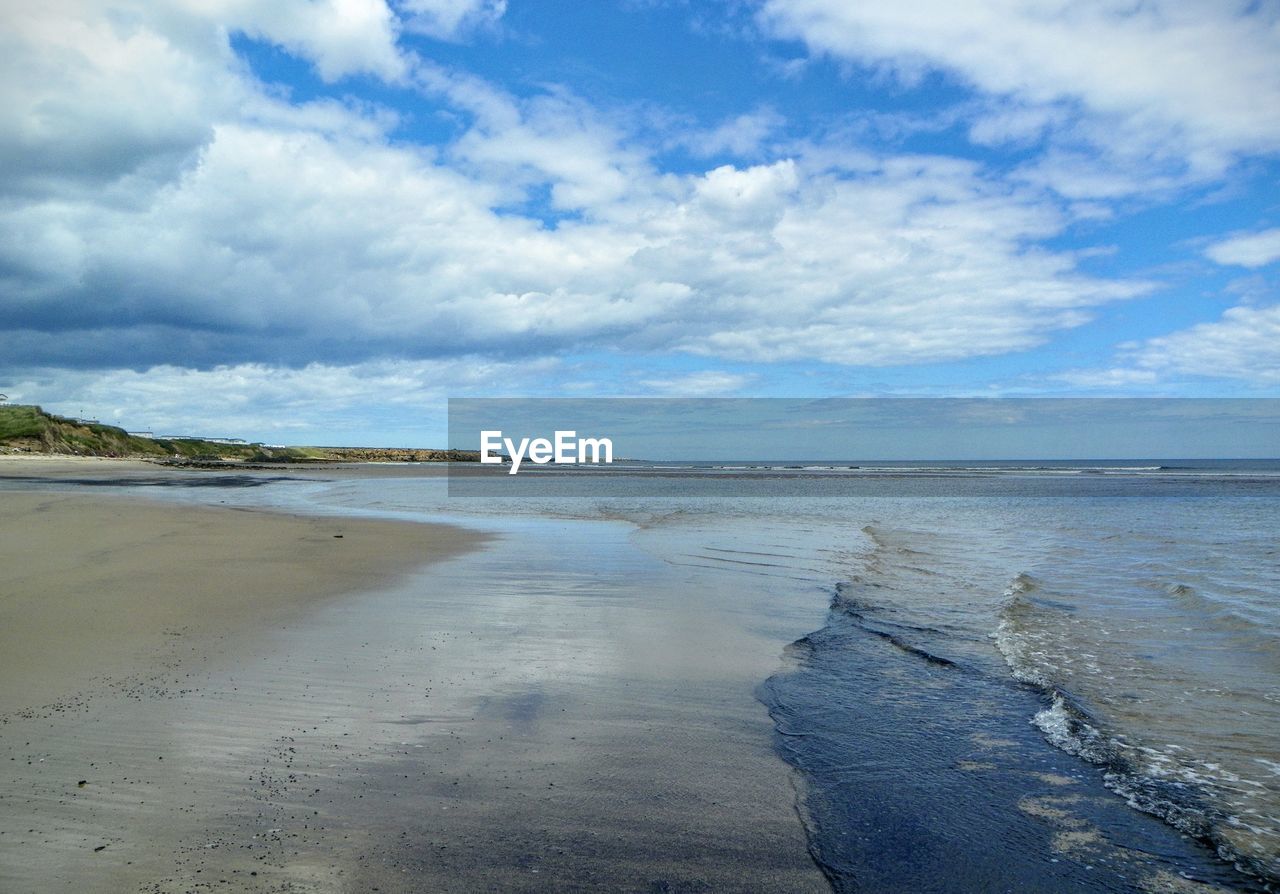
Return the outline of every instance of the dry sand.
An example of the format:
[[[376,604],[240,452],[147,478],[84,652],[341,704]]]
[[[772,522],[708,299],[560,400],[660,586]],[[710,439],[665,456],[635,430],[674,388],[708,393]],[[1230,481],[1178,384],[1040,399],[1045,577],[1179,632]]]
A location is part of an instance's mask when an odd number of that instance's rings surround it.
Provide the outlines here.
[[[477,535],[459,528],[372,520],[325,519],[207,507],[188,507],[100,494],[0,491],[0,715],[64,702],[97,683],[146,675],[161,654],[170,654],[173,636],[207,640],[258,627],[327,597],[367,589],[402,571],[458,552],[477,541]],[[82,463],[41,462],[41,471],[83,469]]]

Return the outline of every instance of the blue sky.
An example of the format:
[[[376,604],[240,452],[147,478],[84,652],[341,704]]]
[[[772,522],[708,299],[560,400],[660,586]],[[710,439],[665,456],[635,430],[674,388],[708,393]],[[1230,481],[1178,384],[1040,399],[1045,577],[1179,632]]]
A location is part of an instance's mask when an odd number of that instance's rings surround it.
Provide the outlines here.
[[[748,461],[985,460],[1050,458],[1059,460],[1207,458],[1274,458],[1280,435],[1280,402],[1273,399],[971,398],[770,399],[766,398],[532,399],[450,399],[448,408],[449,448],[481,450],[481,432],[501,432],[489,440],[508,456],[523,439],[554,438],[556,432],[575,432],[567,439],[609,437],[615,461],[627,458],[666,461]]]
[[[832,0],[522,2],[518,0],[179,0],[168,2],[4,3],[0,88],[0,389],[12,398],[155,431],[242,435],[271,442],[425,444],[443,441],[445,398],[500,396],[1280,396],[1280,4],[1261,2],[1024,2],[863,4]]]

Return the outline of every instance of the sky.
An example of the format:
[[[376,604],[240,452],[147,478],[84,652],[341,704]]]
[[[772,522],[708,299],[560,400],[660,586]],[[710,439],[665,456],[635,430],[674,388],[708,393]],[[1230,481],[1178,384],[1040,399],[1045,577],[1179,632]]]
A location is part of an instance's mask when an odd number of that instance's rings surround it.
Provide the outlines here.
[[[1278,397],[1280,384],[1280,2],[1124,0],[857,3],[846,0],[193,0],[0,2],[0,390],[13,400],[139,429],[300,443],[432,446],[443,442],[448,397],[766,397],[933,396]]]
[[[1138,460],[1139,466],[1193,458],[1268,459],[1274,464],[1280,439],[1280,401],[1272,398],[730,398],[519,398],[450,398],[448,408],[448,447],[465,450],[484,449],[482,439],[499,446],[490,452],[511,456],[525,438],[554,441],[559,432],[566,443],[608,437],[614,461],[629,459],[668,461],[809,461],[856,462],[880,460]],[[798,483],[803,492],[813,483]]]

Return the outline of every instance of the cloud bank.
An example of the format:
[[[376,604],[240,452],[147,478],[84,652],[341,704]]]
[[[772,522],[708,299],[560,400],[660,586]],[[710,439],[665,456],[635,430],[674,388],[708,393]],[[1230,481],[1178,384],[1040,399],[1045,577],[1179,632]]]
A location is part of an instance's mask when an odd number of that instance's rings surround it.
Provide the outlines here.
[[[463,361],[528,369],[576,353],[703,357],[709,369],[691,376],[660,369],[631,379],[653,392],[735,390],[758,379],[713,364],[798,362],[860,368],[961,362],[1031,350],[1158,286],[1150,276],[1090,266],[1091,250],[1069,238],[1081,226],[1113,215],[1108,199],[1213,180],[1245,158],[1274,155],[1280,142],[1280,17],[1274,4],[937,4],[909,7],[816,0],[764,0],[754,19],[770,36],[800,41],[807,52],[886,72],[906,89],[939,71],[974,91],[959,114],[971,146],[1012,148],[1013,165],[837,135],[796,133],[783,106],[760,102],[708,125],[655,133],[653,110],[593,103],[562,83],[504,85],[432,58],[431,47],[500,33],[509,11],[505,0],[179,0],[173,3],[3,2],[0,43],[0,357],[9,377],[83,396],[89,374],[146,404],[139,374],[190,392],[241,379],[275,402],[267,369],[307,393],[399,369],[432,380],[461,375]],[[1223,318],[1126,349],[1130,382],[1168,374],[1247,375],[1221,355],[1240,338],[1265,370],[1276,356],[1254,336],[1273,324],[1274,308],[1238,307]],[[1275,229],[1256,229],[1207,242],[1203,253],[1219,264],[1261,269],[1280,258]],[[243,52],[246,41],[305,65],[315,83],[262,80]],[[428,141],[412,137],[423,121],[447,122],[448,136]],[[692,161],[669,164],[676,149]]]
[[[1109,196],[1126,189],[1118,178],[1105,176],[1106,168],[1139,166],[1127,187],[1150,191],[1153,179],[1175,172],[1194,177],[1214,177],[1243,156],[1276,153],[1280,145],[1280,8],[1276,4],[1203,0],[1032,2],[1017,0],[953,3],[936,0],[906,4],[847,3],[842,0],[766,0],[759,14],[762,24],[774,34],[802,41],[815,52],[883,69],[907,83],[939,71],[1001,101],[973,125],[977,140],[996,143],[1053,136],[1052,151],[1033,168],[1063,191]],[[1104,152],[1102,158],[1080,152],[1082,144]]]
[[[251,78],[228,49],[226,21],[311,58],[324,79],[364,70],[395,80],[410,63],[396,50],[385,6],[336,2],[253,17],[242,3],[126,20],[96,12],[97,4],[59,10],[81,21],[58,64],[71,89],[45,84],[53,12],[28,12],[3,78],[16,102],[6,104],[6,156],[33,160],[39,169],[9,173],[10,200],[0,213],[5,281],[3,352],[19,362],[105,364],[126,355],[136,363],[343,360],[473,353],[543,354],[588,346],[684,351],[753,361],[811,357],[835,363],[880,365],[1003,352],[1035,345],[1055,329],[1077,325],[1099,304],[1139,293],[1143,284],[1104,281],[1078,273],[1072,255],[1035,247],[1069,222],[1035,192],[993,182],[975,165],[934,157],[867,157],[848,167],[795,155],[772,163],[670,176],[572,97],[550,94],[520,101],[493,87],[421,64],[415,73],[425,98],[471,115],[465,133],[443,153],[396,142],[377,113],[328,100],[289,106]],[[541,189],[564,218],[555,221],[505,210]],[[61,109],[54,128],[44,110],[64,97],[75,104]]]

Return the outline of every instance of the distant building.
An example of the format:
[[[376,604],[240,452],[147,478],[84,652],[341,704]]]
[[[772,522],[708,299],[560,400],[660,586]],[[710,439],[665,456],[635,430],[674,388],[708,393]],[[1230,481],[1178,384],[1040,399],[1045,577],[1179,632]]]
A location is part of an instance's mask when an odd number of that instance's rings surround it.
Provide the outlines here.
[[[154,436],[151,431],[126,431],[127,434],[134,437],[153,438]]]
[[[169,434],[160,436],[158,440],[197,440],[212,443],[231,445],[244,445],[248,443],[246,440],[237,438],[205,437],[194,435],[184,435]]]

